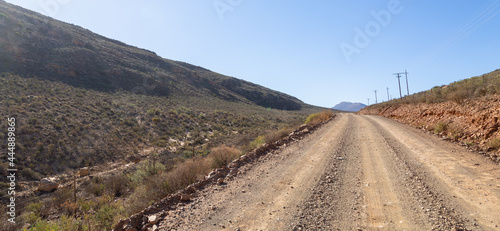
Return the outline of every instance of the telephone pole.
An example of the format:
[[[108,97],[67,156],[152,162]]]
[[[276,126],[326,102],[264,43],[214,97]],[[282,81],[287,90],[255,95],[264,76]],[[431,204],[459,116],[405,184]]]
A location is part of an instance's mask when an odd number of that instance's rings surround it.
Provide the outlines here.
[[[387,93],[388,101],[390,101],[389,88],[387,86]]]
[[[379,103],[378,102],[377,97],[377,90],[373,90],[375,94],[375,104]]]
[[[407,91],[407,95],[409,96],[409,92],[408,79],[408,75],[409,73],[407,71],[406,69],[404,73],[406,78]]]
[[[370,105],[370,101],[369,103],[370,99],[368,98],[367,97],[368,102],[368,106]]]
[[[400,98],[402,99],[401,85],[400,82],[401,75],[405,73],[395,73],[392,75],[396,75],[398,79],[399,90],[400,94]]]

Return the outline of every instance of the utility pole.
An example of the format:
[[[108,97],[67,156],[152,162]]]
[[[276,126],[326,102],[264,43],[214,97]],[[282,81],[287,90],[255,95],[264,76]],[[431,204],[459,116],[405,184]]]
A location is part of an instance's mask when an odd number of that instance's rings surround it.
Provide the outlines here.
[[[387,86],[387,93],[388,101],[390,101],[389,88]]]
[[[394,75],[396,75],[398,79],[398,82],[400,95],[401,101],[402,99],[401,86],[400,82],[401,74],[405,74],[403,73],[394,73]]]
[[[406,77],[407,92],[408,97],[409,95],[409,90],[408,81],[408,77],[407,77],[409,73],[405,70],[405,73],[404,73]]]
[[[368,102],[368,107],[370,104],[369,100],[371,99],[367,98]]]
[[[377,90],[373,90],[375,94],[375,104],[379,103],[378,102],[377,95]]]

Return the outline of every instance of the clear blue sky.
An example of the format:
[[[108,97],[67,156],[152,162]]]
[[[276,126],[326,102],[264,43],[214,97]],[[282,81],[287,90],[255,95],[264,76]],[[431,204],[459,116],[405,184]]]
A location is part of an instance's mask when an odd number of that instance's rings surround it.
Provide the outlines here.
[[[379,101],[387,99],[386,89],[388,86],[393,97],[399,96],[397,80],[393,73],[408,70],[411,93],[500,69],[500,0],[457,0],[451,1],[405,0],[351,1],[329,0],[308,1],[290,0],[271,1],[257,0],[205,0],[201,1],[171,0],[146,0],[140,1],[118,0],[8,0],[6,1],[91,30],[97,33],[135,46],[153,51],[164,58],[182,61],[207,68],[216,72],[250,81],[297,97],[307,103],[330,108],[341,101],[366,102],[368,97],[372,103],[375,97],[372,90],[379,90]]]

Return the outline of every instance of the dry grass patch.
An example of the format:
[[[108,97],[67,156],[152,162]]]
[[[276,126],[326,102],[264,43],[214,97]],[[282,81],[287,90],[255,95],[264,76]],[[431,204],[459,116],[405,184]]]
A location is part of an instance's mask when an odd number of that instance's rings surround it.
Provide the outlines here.
[[[265,142],[268,143],[273,143],[285,137],[293,131],[293,129],[288,128],[284,128],[277,131],[275,131],[268,133],[265,137]]]
[[[496,150],[500,149],[500,138],[494,138],[490,140],[487,145],[491,148],[495,149]]]
[[[166,176],[168,187],[168,191],[173,192],[184,188],[187,186],[200,180],[205,176],[211,171],[211,163],[210,159],[205,158],[201,157],[196,157],[187,160],[180,164],[174,169],[166,174]]]
[[[446,123],[441,121],[441,122],[436,123],[434,126],[434,132],[437,134],[439,134],[446,131],[448,128],[448,124]]]
[[[334,112],[330,110],[326,110],[321,112],[309,115],[306,120],[305,123],[308,124],[318,124],[329,119],[333,116]]]
[[[209,155],[208,156],[211,161],[211,166],[214,168],[220,168],[227,165],[228,164],[239,157],[241,153],[241,151],[233,147],[229,147],[225,145],[223,145],[212,149]]]

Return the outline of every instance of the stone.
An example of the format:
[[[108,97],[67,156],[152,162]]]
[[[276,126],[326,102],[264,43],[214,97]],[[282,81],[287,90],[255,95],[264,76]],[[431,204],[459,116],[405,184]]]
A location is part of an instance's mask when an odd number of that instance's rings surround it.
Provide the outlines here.
[[[46,192],[51,192],[58,188],[59,184],[56,183],[46,178],[43,178],[39,183],[37,189],[37,191]]]
[[[223,184],[224,182],[224,178],[220,177],[222,178],[218,178],[217,183],[219,185]]]
[[[123,227],[123,230],[126,231],[136,231],[138,230],[129,225],[125,225],[127,226]]]
[[[149,216],[148,219],[148,223],[152,225],[156,224],[158,222],[157,217],[156,215],[151,215],[153,216]]]
[[[79,176],[82,177],[89,175],[89,169],[88,167],[84,167],[80,169],[79,172]]]
[[[180,200],[183,201],[190,201],[191,199],[191,195],[187,194],[183,194],[180,196]]]

